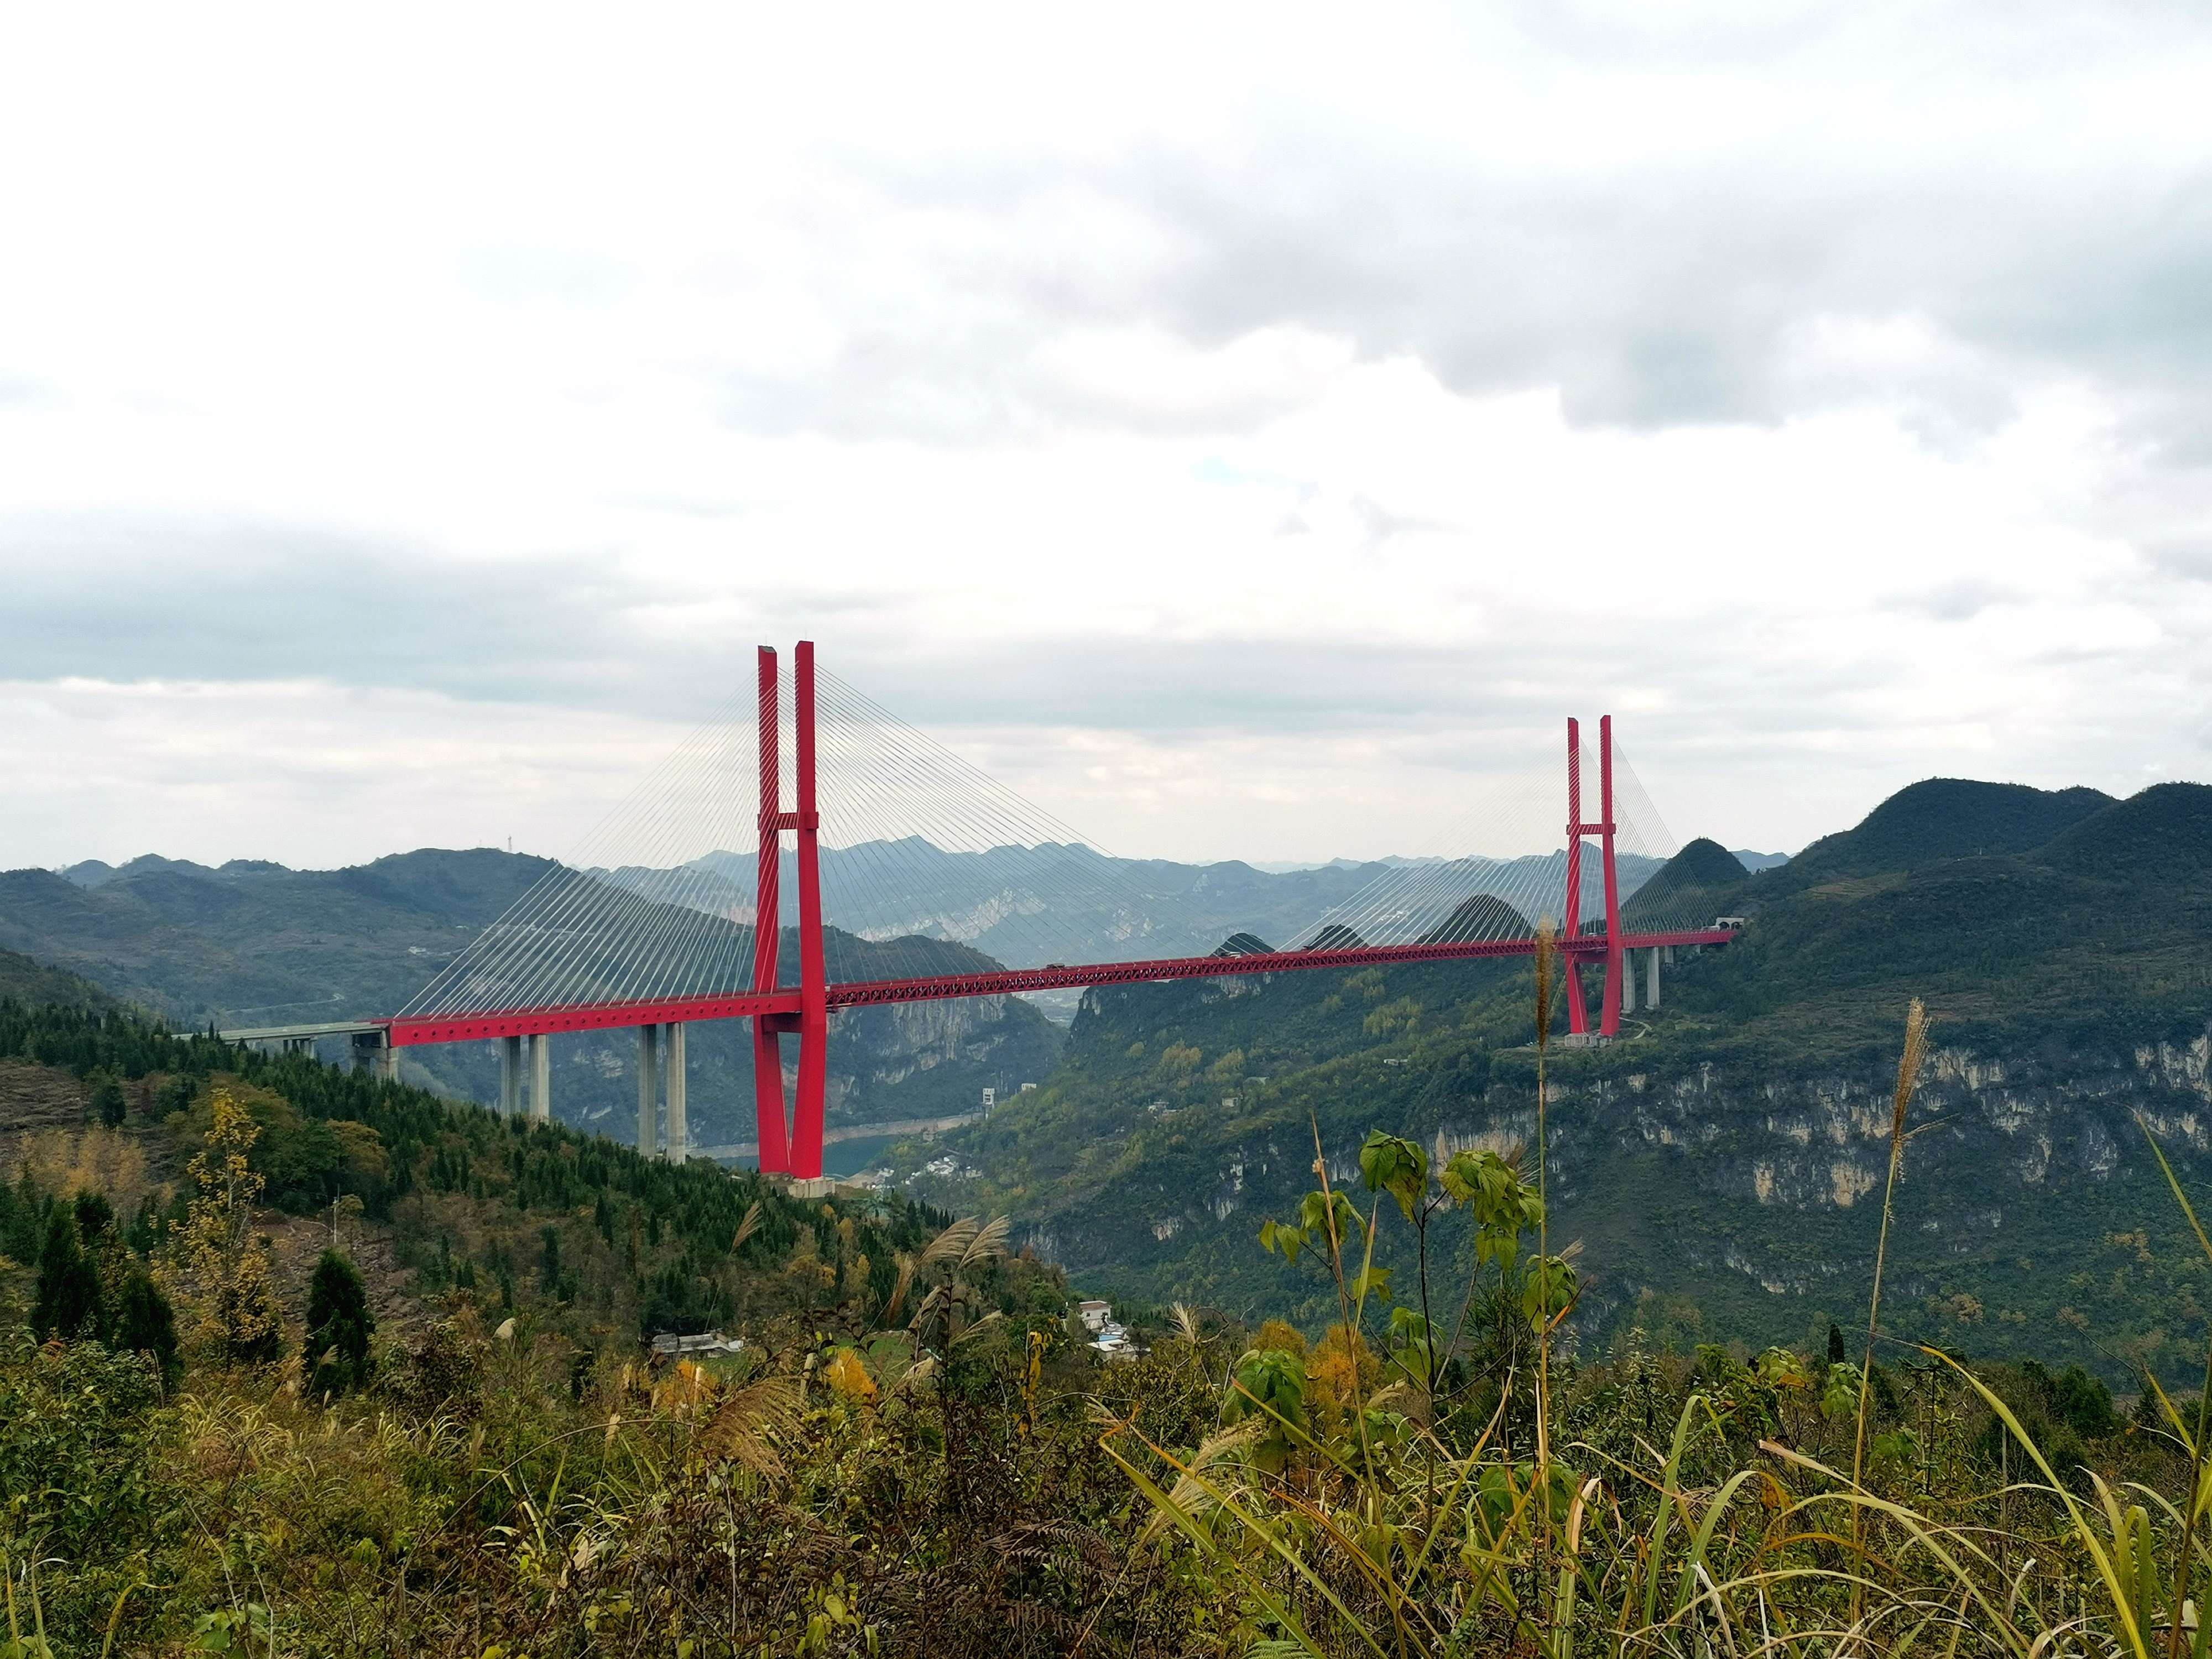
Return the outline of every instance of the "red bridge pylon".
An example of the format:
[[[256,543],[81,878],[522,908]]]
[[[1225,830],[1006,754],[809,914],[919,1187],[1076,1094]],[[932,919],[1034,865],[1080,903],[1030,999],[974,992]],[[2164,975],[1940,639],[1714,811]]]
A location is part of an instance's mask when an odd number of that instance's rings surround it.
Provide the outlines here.
[[[827,988],[819,876],[814,645],[799,641],[794,656],[795,811],[781,810],[779,694],[776,656],[773,647],[759,647],[759,822],[752,990],[772,994],[778,988],[781,927],[780,864],[783,831],[795,832],[799,909],[799,1010],[754,1016],[754,1062],[759,1169],[811,1179],[821,1176],[826,1082]],[[799,1038],[795,1093],[788,1121],[779,1035],[795,1031]]]
[[[1598,1036],[1618,1035],[1624,966],[1615,859],[1611,717],[1607,714],[1600,722],[1601,814],[1598,823],[1583,822],[1578,720],[1567,720],[1568,811],[1563,938],[1571,941],[1580,938],[1581,864],[1582,838],[1588,834],[1600,836],[1605,910],[1605,967]],[[1589,1018],[1583,994],[1579,958],[1569,954],[1565,962],[1566,1001],[1571,1034],[1589,1035]]]

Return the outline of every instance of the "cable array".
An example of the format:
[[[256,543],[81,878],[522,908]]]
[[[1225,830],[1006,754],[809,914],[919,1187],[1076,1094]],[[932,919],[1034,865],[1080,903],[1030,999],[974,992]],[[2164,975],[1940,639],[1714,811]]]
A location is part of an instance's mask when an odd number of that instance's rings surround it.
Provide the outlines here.
[[[1439,858],[1388,868],[1293,939],[1289,949],[1350,945],[1353,940],[1373,945],[1528,939],[1541,921],[1563,922],[1565,890],[1565,793],[1556,769],[1513,775],[1471,803],[1444,831],[1447,842],[1456,847],[1552,846],[1559,850],[1513,858],[1479,857]],[[1619,897],[1625,903],[1677,848],[1617,744],[1613,752],[1615,848]],[[1587,836],[1579,868],[1579,915],[1585,927],[1604,916],[1602,864],[1597,836]],[[1598,822],[1601,795],[1597,755],[1587,745],[1582,750],[1583,822]]]
[[[815,725],[825,966],[831,982],[924,977],[1006,966],[1141,960],[1171,953],[1154,936],[1184,933],[1144,862],[1117,858],[833,674],[817,668]],[[749,988],[752,971],[762,711],[750,688],[727,701],[674,747],[592,831],[439,974],[402,1012],[414,1018],[724,994]],[[1445,846],[1488,854],[1392,862],[1277,948],[1515,939],[1563,913],[1565,791],[1555,766],[1509,775],[1473,795],[1443,833]],[[1614,750],[1616,847],[1624,905],[1675,845],[1619,748]],[[779,811],[795,807],[797,724],[791,665],[780,659],[776,692]],[[779,915],[762,921],[787,931],[799,922],[799,874],[790,846],[779,846]],[[1583,853],[1581,914],[1586,923],[1603,916],[1601,864],[1594,836]],[[1674,927],[1664,882],[1638,897],[1638,925]],[[1583,750],[1584,819],[1595,821],[1599,799],[1595,748]],[[799,945],[787,937],[779,954],[779,982],[797,983]],[[1699,896],[1686,887],[1676,908],[1695,910]]]
[[[564,860],[553,865],[401,1011],[404,1017],[453,1016],[501,1009],[605,1003],[714,993],[737,988],[750,961],[750,913],[738,908],[732,889],[712,870],[693,861],[701,845],[733,840],[753,823],[753,745],[740,714],[750,714],[750,697],[733,697],[673,747]]]

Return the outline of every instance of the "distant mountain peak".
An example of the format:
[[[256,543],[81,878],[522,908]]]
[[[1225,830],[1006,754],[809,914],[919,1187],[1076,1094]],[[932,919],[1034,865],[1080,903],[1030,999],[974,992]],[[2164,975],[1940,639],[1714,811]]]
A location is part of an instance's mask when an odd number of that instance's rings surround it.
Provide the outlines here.
[[[1859,874],[1880,870],[1911,869],[1956,859],[2020,854],[2041,848],[2069,828],[2116,804],[2112,797],[2085,786],[2048,791],[2024,785],[1951,778],[1931,778],[1905,787],[1884,800],[1852,830],[1823,838],[1792,860],[1792,868],[1809,877],[1819,873]]]

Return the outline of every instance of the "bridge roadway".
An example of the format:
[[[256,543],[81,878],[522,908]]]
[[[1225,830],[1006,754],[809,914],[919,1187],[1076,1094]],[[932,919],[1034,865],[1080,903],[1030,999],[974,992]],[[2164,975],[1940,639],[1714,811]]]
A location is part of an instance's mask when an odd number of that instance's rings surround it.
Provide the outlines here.
[[[920,1134],[932,1135],[984,1120],[987,1113],[980,1109],[935,1117],[827,1126],[822,1140],[825,1146],[875,1138],[904,1138]],[[729,1145],[691,1147],[690,1157],[720,1161],[732,1161],[757,1158],[757,1140]]]
[[[1534,954],[1535,941],[1528,939],[1285,951],[1089,964],[1060,964],[965,975],[828,984],[825,995],[829,1010],[1076,988],[1404,963],[1499,958]],[[392,1048],[769,1015],[798,1015],[802,994],[799,987],[780,987],[776,991],[500,1010],[379,1022]],[[1723,945],[1735,938],[1731,929],[1711,928],[1620,935],[1622,951],[1678,945]],[[1602,934],[1559,941],[1561,954],[1575,961],[1603,961],[1610,943]]]

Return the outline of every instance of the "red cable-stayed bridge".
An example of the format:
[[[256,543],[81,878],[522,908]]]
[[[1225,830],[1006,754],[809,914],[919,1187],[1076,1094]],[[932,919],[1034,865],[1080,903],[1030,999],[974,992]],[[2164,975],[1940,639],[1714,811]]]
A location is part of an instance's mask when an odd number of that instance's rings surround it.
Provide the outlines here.
[[[830,1017],[842,1010],[1146,982],[1522,957],[1536,950],[1536,915],[1557,917],[1571,1036],[1612,1037],[1636,993],[1630,951],[1650,953],[1649,999],[1656,1003],[1660,951],[1728,943],[1730,927],[1654,914],[1626,923],[1615,844],[1633,826],[1620,811],[1611,717],[1599,721],[1596,817],[1583,816],[1583,755],[1577,721],[1568,720],[1564,879],[1539,860],[1408,860],[1315,924],[1300,945],[1276,950],[1243,933],[1211,954],[949,969],[932,945],[980,916],[1001,927],[1025,921],[1032,951],[1052,952],[1048,904],[991,892],[964,913],[923,918],[939,934],[881,938],[868,966],[915,957],[911,972],[833,978],[823,892],[824,834],[840,848],[852,907],[906,921],[916,899],[885,868],[890,848],[981,841],[993,855],[1020,854],[1086,904],[1127,909],[1127,878],[1060,825],[817,669],[812,642],[799,642],[786,682],[776,653],[761,648],[751,720],[709,723],[665,763],[604,842],[665,858],[692,837],[741,824],[755,837],[748,915],[728,877],[691,860],[670,868],[584,856],[554,867],[395,1017],[226,1035],[295,1042],[348,1032],[395,1075],[398,1050],[422,1044],[501,1042],[502,1109],[520,1111],[526,1074],[531,1116],[550,1117],[549,1038],[556,1034],[636,1029],[641,1150],[656,1152],[664,1078],[668,1149],[687,1153],[684,1028],[701,1020],[750,1021],[759,1167],[803,1179],[822,1173]],[[887,818],[921,832],[906,842],[882,839]],[[797,1037],[797,1065],[787,1078],[785,1036]],[[785,753],[793,758],[789,808],[781,779]],[[1586,1002],[1584,972],[1598,981],[1595,1013]],[[1583,866],[1584,841],[1595,842],[1596,872]],[[795,928],[757,924],[794,912]],[[836,754],[823,765],[825,729]]]

